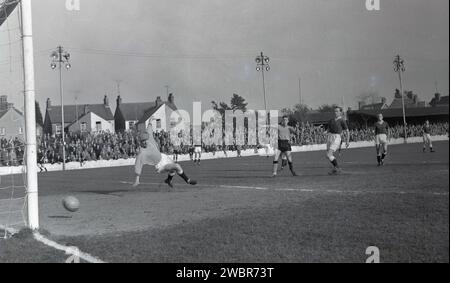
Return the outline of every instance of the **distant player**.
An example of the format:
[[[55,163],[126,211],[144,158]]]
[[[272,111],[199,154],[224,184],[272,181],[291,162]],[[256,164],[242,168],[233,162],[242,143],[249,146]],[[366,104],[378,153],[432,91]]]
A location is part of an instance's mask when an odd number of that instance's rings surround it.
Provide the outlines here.
[[[181,166],[173,161],[170,157],[162,153],[161,154],[153,135],[153,130],[150,122],[146,132],[141,133],[139,137],[142,143],[142,147],[141,150],[136,158],[135,166],[135,170],[136,178],[133,187],[139,186],[140,182],[140,178],[142,171],[143,165],[150,165],[155,166],[157,173],[168,173],[168,176],[164,183],[168,184],[171,187],[173,187],[173,177],[177,174],[186,181],[185,182],[191,185],[196,185],[197,182],[188,178],[184,172]]]
[[[287,116],[283,116],[282,124],[278,126],[278,149],[275,153],[273,165],[273,177],[277,177],[277,171],[280,155],[285,154],[287,157],[289,167],[291,172],[293,176],[297,176],[297,175],[293,168],[293,161],[291,151],[292,151],[290,143],[292,133],[295,132],[294,128],[289,126],[289,119]]]
[[[342,111],[340,107],[336,107],[334,110],[335,118],[329,121],[328,125],[327,136],[327,158],[333,166],[332,171],[328,174],[333,175],[340,174],[341,172],[336,158],[334,155],[336,151],[338,151],[341,146],[342,134],[345,130],[346,134],[346,147],[349,148],[349,137],[350,139],[349,130],[346,121],[342,117]]]
[[[197,163],[197,165],[200,165],[201,159],[202,150],[202,146],[201,141],[199,144],[195,144],[194,147],[194,164]]]
[[[423,152],[427,151],[426,150],[427,145],[428,146],[430,150],[430,152],[434,152],[431,137],[431,128],[430,124],[428,120],[427,119],[423,127]]]
[[[378,121],[374,124],[375,134],[375,142],[377,154],[377,158],[378,166],[380,166],[384,165],[384,161],[386,156],[387,156],[388,150],[388,142],[390,139],[389,127],[388,123],[383,120],[383,116],[382,114],[378,114],[377,119],[378,117]]]

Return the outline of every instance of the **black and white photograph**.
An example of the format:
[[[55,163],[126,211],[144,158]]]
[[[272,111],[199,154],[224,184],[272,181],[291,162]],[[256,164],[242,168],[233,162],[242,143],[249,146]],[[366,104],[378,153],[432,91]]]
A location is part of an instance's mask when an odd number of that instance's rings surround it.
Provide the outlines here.
[[[0,0],[0,263],[138,263],[165,264],[154,268],[170,280],[278,279],[287,263],[449,263],[449,0]]]

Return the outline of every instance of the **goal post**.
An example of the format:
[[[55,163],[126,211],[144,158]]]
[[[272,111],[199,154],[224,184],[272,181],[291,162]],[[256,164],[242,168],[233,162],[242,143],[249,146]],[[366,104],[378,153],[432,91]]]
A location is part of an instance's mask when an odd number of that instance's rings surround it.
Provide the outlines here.
[[[21,40],[23,72],[23,85],[25,124],[25,143],[26,147],[25,154],[26,159],[24,163],[26,174],[26,179],[25,183],[26,191],[26,222],[28,227],[33,230],[39,229],[38,185],[37,170],[37,148],[35,106],[35,91],[34,68],[32,21],[32,13],[31,0],[0,0],[0,26],[6,22],[15,9],[18,9],[20,30],[21,34]]]
[[[30,229],[35,230],[39,228],[38,186],[37,169],[36,134],[35,101],[34,61],[33,48],[32,25],[32,19],[31,0],[21,0],[20,4],[21,12],[22,38],[23,57],[24,85],[25,115],[26,152],[27,207],[28,225]]]

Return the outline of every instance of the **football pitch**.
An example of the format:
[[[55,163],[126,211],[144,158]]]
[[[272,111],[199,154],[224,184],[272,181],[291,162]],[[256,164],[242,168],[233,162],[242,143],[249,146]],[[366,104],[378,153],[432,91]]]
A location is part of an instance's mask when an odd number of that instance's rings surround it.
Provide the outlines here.
[[[202,161],[201,167],[189,162],[181,163],[187,174],[200,183],[196,186],[187,186],[180,177],[175,177],[175,187],[171,189],[164,183],[165,175],[157,175],[152,167],[144,167],[141,186],[134,188],[130,187],[134,177],[133,167],[125,167],[42,173],[39,177],[41,228],[47,231],[49,238],[63,245],[76,246],[82,251],[108,262],[366,262],[366,248],[373,245],[380,250],[380,262],[449,262],[449,142],[436,142],[436,153],[422,153],[422,144],[392,145],[384,167],[377,167],[374,147],[344,150],[339,158],[344,172],[338,176],[328,176],[330,168],[323,152],[294,153],[294,165],[299,177],[292,177],[287,167],[275,178],[271,178],[272,159],[260,156]],[[18,238],[0,242],[0,262],[63,262],[67,256],[35,242]],[[67,195],[77,196],[81,203],[80,211],[74,213],[65,212],[60,200]]]

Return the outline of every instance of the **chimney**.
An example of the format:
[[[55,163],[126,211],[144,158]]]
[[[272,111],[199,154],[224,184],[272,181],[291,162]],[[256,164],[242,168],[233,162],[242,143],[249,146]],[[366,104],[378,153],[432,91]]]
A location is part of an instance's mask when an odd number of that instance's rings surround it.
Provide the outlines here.
[[[89,111],[89,105],[84,105],[84,115],[86,115]]]
[[[174,97],[173,93],[170,93],[168,97],[168,99],[169,103],[174,104]]]
[[[156,100],[156,107],[157,107],[163,104],[163,103],[160,96],[158,96]]]
[[[7,95],[6,97],[6,95],[2,95],[1,97],[0,95],[0,110],[4,110],[8,109]]]
[[[435,97],[437,103],[438,102],[441,100],[441,94],[439,93],[435,93]]]
[[[122,99],[120,95],[119,95],[116,100],[117,107],[122,103]]]
[[[360,101],[358,104],[359,110],[363,109],[362,108],[365,104],[365,102],[364,101]]]
[[[50,98],[48,98],[46,104],[47,111],[48,110],[50,110],[52,105],[51,106],[51,102]]]
[[[106,94],[104,97],[103,103],[104,101],[104,106],[109,107],[109,100]]]
[[[417,94],[413,96],[413,100],[414,104],[417,104],[418,102],[418,95]]]

